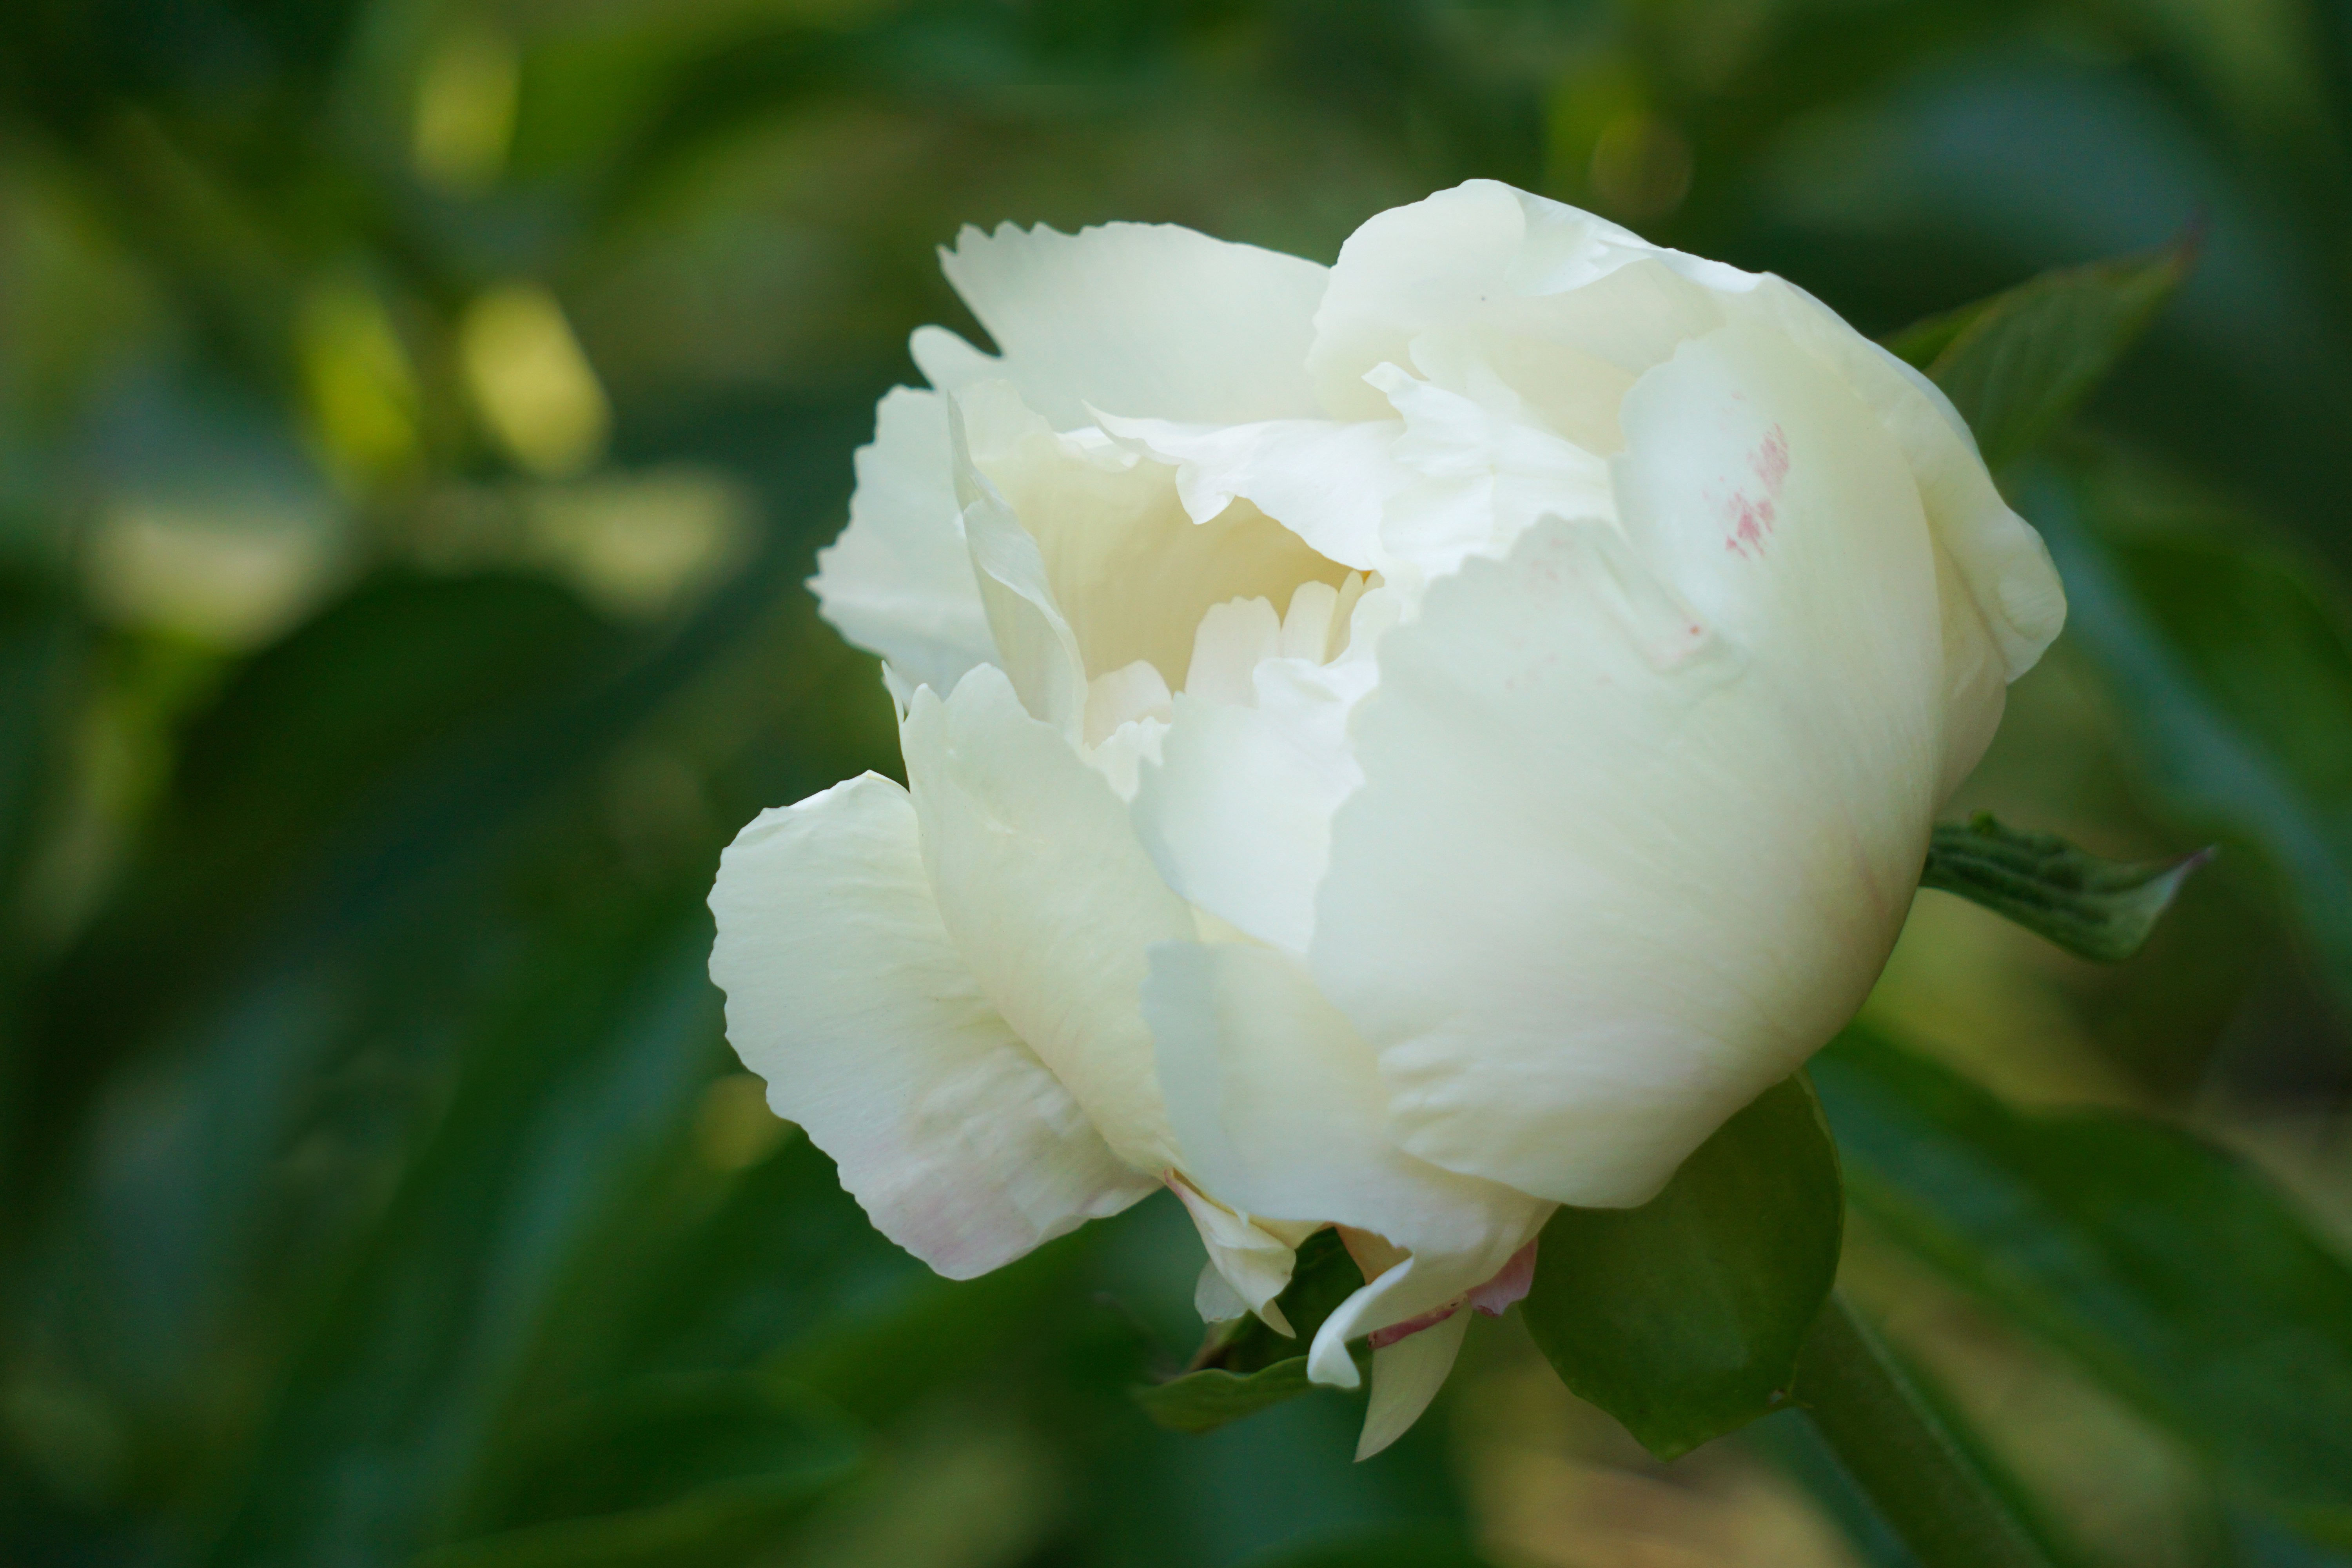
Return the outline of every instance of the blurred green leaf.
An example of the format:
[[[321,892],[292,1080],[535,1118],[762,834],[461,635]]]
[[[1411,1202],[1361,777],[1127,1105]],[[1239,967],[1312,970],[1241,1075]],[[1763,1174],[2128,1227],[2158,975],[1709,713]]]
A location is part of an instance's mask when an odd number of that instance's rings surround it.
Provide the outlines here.
[[[1135,1399],[1154,1421],[1175,1431],[1205,1432],[1311,1390],[1303,1352],[1328,1315],[1366,1281],[1335,1230],[1328,1228],[1312,1233],[1297,1248],[1292,1277],[1276,1303],[1297,1334],[1285,1337],[1253,1313],[1213,1327],[1186,1373],[1165,1383],[1135,1388]]]
[[[353,904],[435,867],[498,819],[478,810],[421,835],[402,810],[436,815],[452,785],[478,784],[484,758],[612,669],[622,642],[570,595],[542,582],[499,577],[434,580],[394,574],[368,583],[241,668],[184,735],[172,797],[120,895],[53,971],[37,1000],[36,1026],[77,1047],[44,1056],[33,1088],[50,1112],[26,1158],[52,1150],[74,1130],[79,1103],[110,1068],[154,1043],[153,1034],[219,1003],[246,970],[312,948],[305,978],[320,978],[319,951],[356,934]]]
[[[1312,1390],[1304,1352],[1244,1373],[1212,1367],[1192,1372],[1163,1384],[1137,1387],[1134,1398],[1153,1421],[1171,1430],[1190,1433],[1207,1432]]]
[[[2125,1401],[2179,1436],[2235,1490],[2329,1541],[2352,1542],[2352,1272],[2265,1180],[2236,1160],[2173,1128],[2112,1112],[2021,1115],[1967,1081],[1862,1029],[1850,1029],[1817,1058],[1812,1071],[1843,1155],[1851,1201],[1891,1237],[2068,1356]]]
[[[19,905],[22,874],[37,847],[37,833],[58,789],[76,711],[89,638],[80,618],[62,595],[31,580],[0,575],[0,918],[8,921],[11,939],[27,912]],[[14,953],[16,942],[0,942],[0,952]]]
[[[432,1524],[466,1488],[495,1426],[499,1403],[530,1349],[558,1283],[601,1212],[625,1194],[691,1105],[718,1045],[718,1010],[704,973],[709,929],[698,903],[591,908],[557,931],[503,1004],[476,1026],[483,1036],[437,1129],[359,1260],[313,1329],[270,1414],[238,1507],[207,1559],[215,1563],[400,1561],[424,1544]]]
[[[1864,1568],[1920,1568],[1919,1560],[1895,1532],[1873,1501],[1853,1479],[1806,1413],[1794,1407],[1752,1423],[1738,1434],[1737,1442],[1801,1488],[1835,1525]]]
[[[2272,867],[2342,1007],[2352,1011],[2352,617],[2317,564],[2278,549],[2242,520],[2200,517],[2184,503],[2141,500],[2149,488],[2110,468],[2068,478],[2044,470],[2029,474],[2020,495],[2040,523],[2068,585],[2069,635],[2109,676],[2112,696],[2163,804],[2200,830],[2250,842]]]
[[[1246,1568],[1490,1568],[1489,1559],[1480,1553],[1460,1530],[1440,1525],[1404,1524],[1354,1531],[1280,1550],[1250,1559]]]
[[[1934,830],[1921,886],[1954,893],[2021,924],[2079,956],[2101,962],[2121,962],[2140,950],[2188,876],[2211,858],[2210,849],[2170,861],[2126,864],[2103,860],[2078,848],[2057,835],[2007,828],[1988,812],[1961,824],[1940,824]]]
[[[1997,472],[2054,433],[2107,374],[2147,325],[2195,261],[2196,243],[2187,239],[2152,256],[2048,272],[2001,294],[1914,325],[1888,340],[1889,349],[1925,372],[1946,392],[1971,427],[1987,465]]]
[[[417,1568],[520,1568],[523,1565],[581,1563],[698,1568],[741,1561],[772,1539],[776,1529],[857,1468],[862,1446],[855,1430],[836,1411],[769,1378],[747,1373],[713,1373],[641,1380],[545,1411],[517,1433],[472,1520],[485,1533],[425,1553]]]
[[[1572,1391],[1617,1417],[1653,1454],[1670,1458],[1772,1412],[1786,1403],[1801,1347],[1834,1279],[1843,1229],[1838,1158],[1811,1089],[1801,1076],[1773,1087],[1731,1119],[1690,1157],[1659,1195],[1637,1209],[1561,1208],[1542,1232],[1533,1288],[1521,1308],[1530,1333]]]

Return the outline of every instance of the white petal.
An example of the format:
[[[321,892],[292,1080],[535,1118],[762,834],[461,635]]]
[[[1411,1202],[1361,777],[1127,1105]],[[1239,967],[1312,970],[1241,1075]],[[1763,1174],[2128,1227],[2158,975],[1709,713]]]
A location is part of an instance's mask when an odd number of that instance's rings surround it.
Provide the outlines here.
[[[1006,383],[983,383],[949,404],[954,479],[972,573],[1001,664],[1029,712],[1074,737],[1082,729],[1087,693],[1087,673],[1076,637],[1055,594],[1040,548],[980,460],[1027,439],[1037,423]]]
[[[1370,1395],[1365,1421],[1355,1457],[1360,1461],[1371,1458],[1390,1446],[1416,1422],[1442,1387],[1457,1357],[1472,1315],[1467,1309],[1457,1310],[1439,1323],[1373,1352]]]
[[[1182,425],[1165,420],[1118,417],[1108,413],[1097,416],[1104,430],[1176,468],[1180,499],[1194,521],[1207,522],[1238,497],[1247,500],[1328,559],[1365,572],[1380,567],[1379,526],[1387,500],[1413,478],[1391,458],[1390,450],[1403,427],[1392,418],[1349,422],[1292,420],[1227,426]]]
[[[1296,1260],[1295,1245],[1252,1219],[1203,1194],[1181,1173],[1170,1173],[1168,1184],[1192,1216],[1208,1256],[1207,1267],[1217,1274],[1237,1299],[1278,1332],[1291,1336],[1295,1331],[1276,1300],[1291,1280]],[[1196,1287],[1196,1303],[1202,1291]]]
[[[992,496],[1002,510],[966,521],[977,562],[1021,601],[1007,609],[1051,616],[1066,627],[1084,678],[1095,678],[1145,658],[1173,689],[1182,681],[1202,617],[1212,606],[1234,598],[1267,597],[1278,609],[1304,582],[1318,580],[1339,587],[1349,573],[1246,502],[1236,502],[1205,523],[1193,522],[1181,505],[1171,468],[1114,444],[1098,430],[1059,435],[1026,407],[1007,382],[978,384],[957,396],[958,424],[972,478],[962,497]],[[1032,711],[1045,714],[1020,674],[1006,620],[993,595],[987,601],[1005,661]],[[998,515],[1013,521],[1030,542],[996,545]],[[1074,688],[1071,733],[1085,693]]]
[[[1171,1122],[1184,1143],[1187,1173],[1224,1205],[1278,1221],[1332,1221],[1375,1233],[1412,1256],[1354,1294],[1319,1331],[1309,1353],[1309,1376],[1345,1387],[1359,1381],[1345,1342],[1433,1310],[1490,1278],[1538,1231],[1552,1206],[1495,1184],[1433,1167],[1397,1148],[1386,1131],[1387,1094],[1370,1050],[1318,992],[1297,960],[1246,943],[1182,944],[1155,948],[1144,1003],[1154,1034]]]
[[[946,405],[936,394],[898,387],[884,396],[877,408],[875,439],[855,454],[856,481],[846,531],[817,556],[818,572],[811,585],[820,599],[823,614],[849,641],[886,658],[909,680],[948,691],[970,667],[993,659],[994,648],[973,575],[953,485]]]
[[[1026,713],[1003,671],[985,666],[972,671],[944,703],[929,691],[915,692],[901,734],[926,864],[946,930],[998,1012],[1073,1094],[1116,1152],[1131,1165],[1155,1173],[1179,1165],[1154,1075],[1152,1045],[1138,1007],[1148,947],[1192,935],[1191,910],[1162,884],[1129,826],[1126,808],[1106,779],[1084,763],[1060,731]]]
[[[1251,1308],[1220,1270],[1213,1258],[1204,1263],[1196,1282],[1194,1300],[1195,1310],[1206,1325],[1226,1322],[1249,1314]]]
[[[1265,670],[1276,690],[1298,694],[1298,701],[1242,708],[1185,695],[1176,699],[1178,718],[1161,742],[1160,765],[1143,770],[1133,803],[1138,832],[1169,885],[1192,902],[1248,934],[1303,954],[1313,927],[1315,891],[1327,864],[1330,815],[1360,777],[1343,734],[1349,699],[1307,670]],[[1319,722],[1300,710],[1318,702],[1330,710]]]
[[[2032,667],[2063,626],[2065,610],[2063,587],[2040,535],[2003,502],[1961,417],[1940,389],[1920,373],[1857,332],[1803,289],[1773,278],[1754,292],[1752,307],[1841,374],[1903,448],[1918,485],[1927,517],[2000,657],[2006,679],[2013,680]]]
[[[1153,665],[1139,659],[1098,677],[1089,683],[1085,710],[1084,741],[1088,747],[1098,746],[1121,726],[1148,719],[1165,723],[1172,718],[1172,698],[1166,682]]]
[[[1525,534],[1507,564],[1473,561],[1381,645],[1381,685],[1354,721],[1365,783],[1339,809],[1310,955],[1324,990],[1379,1051],[1403,1146],[1436,1163],[1579,1205],[1643,1202],[1726,1117],[1796,1066],[1846,1020],[1878,972],[1911,900],[1950,732],[1934,547],[1900,451],[1838,378],[1781,337],[1727,329],[1690,344],[1635,388],[1618,469],[1630,545],[1604,523],[1544,522]]]
[[[986,375],[1006,376],[1058,430],[1091,424],[1089,405],[1120,415],[1220,425],[1320,416],[1304,365],[1327,270],[1312,261],[1212,238],[1179,226],[1118,223],[1066,234],[1002,225],[991,235],[968,226],[942,258],[943,270],[1003,352],[993,363],[940,329],[927,329],[914,340],[915,355],[933,384],[947,392]]]
[[[1411,377],[1391,363],[1378,367],[1366,377],[1404,417],[1405,434],[1393,449],[1399,462],[1417,474],[1419,482],[1392,499],[1382,524],[1382,542],[1391,557],[1412,563],[1425,576],[1450,574],[1472,553],[1500,555],[1541,514],[1613,518],[1613,490],[1607,461],[1550,430],[1483,365],[1473,364],[1469,378],[1485,400]]]
[[[710,901],[719,926],[710,973],[725,993],[728,1036],[747,1065],[768,1080],[770,1103],[836,1162],[842,1180],[884,1234],[950,1278],[967,1279],[998,1267],[1089,1218],[1118,1212],[1155,1184],[1118,1161],[1070,1095],[992,1008],[944,930],[921,862],[914,809],[898,785],[870,773],[753,820],[724,854]]]
[[[1680,341],[1710,329],[1723,319],[1712,289],[1735,286],[1748,275],[1660,248],[1589,214],[1489,181],[1475,181],[1370,219],[1345,243],[1317,319],[1317,341],[1309,359],[1318,393],[1332,414],[1343,418],[1381,418],[1380,398],[1360,379],[1381,363],[1410,366],[1462,392],[1452,367],[1471,361],[1487,365],[1544,411],[1555,428],[1591,450],[1608,452],[1616,447],[1615,405],[1632,378],[1667,357]]]

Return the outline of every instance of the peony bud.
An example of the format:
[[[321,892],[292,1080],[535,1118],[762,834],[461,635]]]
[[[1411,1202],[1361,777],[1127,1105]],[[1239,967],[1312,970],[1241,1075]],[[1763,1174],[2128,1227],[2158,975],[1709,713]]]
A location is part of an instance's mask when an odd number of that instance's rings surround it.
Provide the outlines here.
[[[944,266],[1002,353],[926,327],[912,350],[931,387],[884,398],[844,532],[814,583],[829,620],[883,659],[900,712],[908,789],[870,774],[755,820],[726,854],[712,898],[730,1036],[780,1113],[803,1124],[884,1232],[951,1278],[974,1276],[1165,1184],[1185,1202],[1209,1251],[1203,1311],[1267,1316],[1306,1235],[1339,1225],[1369,1280],[1314,1336],[1310,1375],[1353,1386],[1352,1339],[1376,1344],[1368,1451],[1409,1426],[1448,1372],[1468,1303],[1524,1290],[1527,1247],[1555,1206],[1640,1205],[1732,1113],[1795,1068],[1850,1017],[1883,966],[1918,883],[1934,812],[1984,751],[2013,680],[2058,632],[2064,600],[2040,538],[2000,500],[1963,424],[1937,389],[1790,284],[1653,247],[1597,217],[1476,181],[1367,222],[1331,268],[1167,226],[964,233]]]

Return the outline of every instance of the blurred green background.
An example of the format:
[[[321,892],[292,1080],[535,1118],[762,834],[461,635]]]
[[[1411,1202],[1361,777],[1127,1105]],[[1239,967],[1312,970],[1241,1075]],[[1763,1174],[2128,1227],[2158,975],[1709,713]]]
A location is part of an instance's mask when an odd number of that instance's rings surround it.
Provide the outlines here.
[[[1839,1525],[1836,1489],[1782,1417],[1664,1468],[1559,1387],[1511,1321],[1480,1324],[1447,1399],[1396,1449],[1351,1467],[1355,1403],[1322,1394],[1197,1439],[1151,1428],[1123,1391],[1191,1350],[1197,1247],[1172,1201],[1155,1200],[981,1282],[950,1287],[877,1237],[806,1141],[770,1119],[722,1042],[703,903],[719,848],[753,813],[898,759],[877,671],[819,623],[801,582],[844,518],[851,459],[919,322],[971,325],[933,257],[961,223],[1167,220],[1325,259],[1367,215],[1476,174],[1589,205],[1666,243],[1792,278],[1875,333],[2057,266],[2205,235],[2196,272],[2059,450],[2066,482],[2018,492],[2059,551],[2076,608],[1965,800],[2125,858],[2224,845],[2147,953],[2096,971],[1957,900],[1925,895],[1870,1016],[2018,1102],[2151,1110],[2245,1153],[2340,1247],[2352,1237],[2352,5],[2321,0],[1634,0],[1454,5],[1389,0],[12,0],[0,14],[0,1561],[77,1564],[822,1564],[828,1568],[1223,1568],[1229,1564],[1834,1564],[1901,1560]],[[2246,1513],[2174,1436],[1857,1225],[1846,1278],[2099,1564],[2340,1563]]]

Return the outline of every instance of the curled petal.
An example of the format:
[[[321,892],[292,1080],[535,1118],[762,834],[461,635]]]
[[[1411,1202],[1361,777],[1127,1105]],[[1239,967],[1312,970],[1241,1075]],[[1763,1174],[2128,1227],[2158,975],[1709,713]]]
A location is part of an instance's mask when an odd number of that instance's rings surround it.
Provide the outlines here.
[[[1367,1413],[1355,1457],[1360,1461],[1370,1458],[1390,1446],[1416,1422],[1440,1390],[1456,1360],[1469,1321],[1466,1314],[1456,1313],[1403,1342],[1374,1348]]]
[[[842,1180],[884,1234],[950,1278],[967,1279],[991,1270],[1087,1219],[1119,1211],[1154,1184],[1117,1159],[1070,1094],[998,1014],[944,929],[923,868],[914,811],[900,786],[870,773],[753,820],[725,853],[710,901],[719,929],[710,972],[726,994],[727,1033],[747,1065],[768,1080],[770,1103],[836,1161]]]

